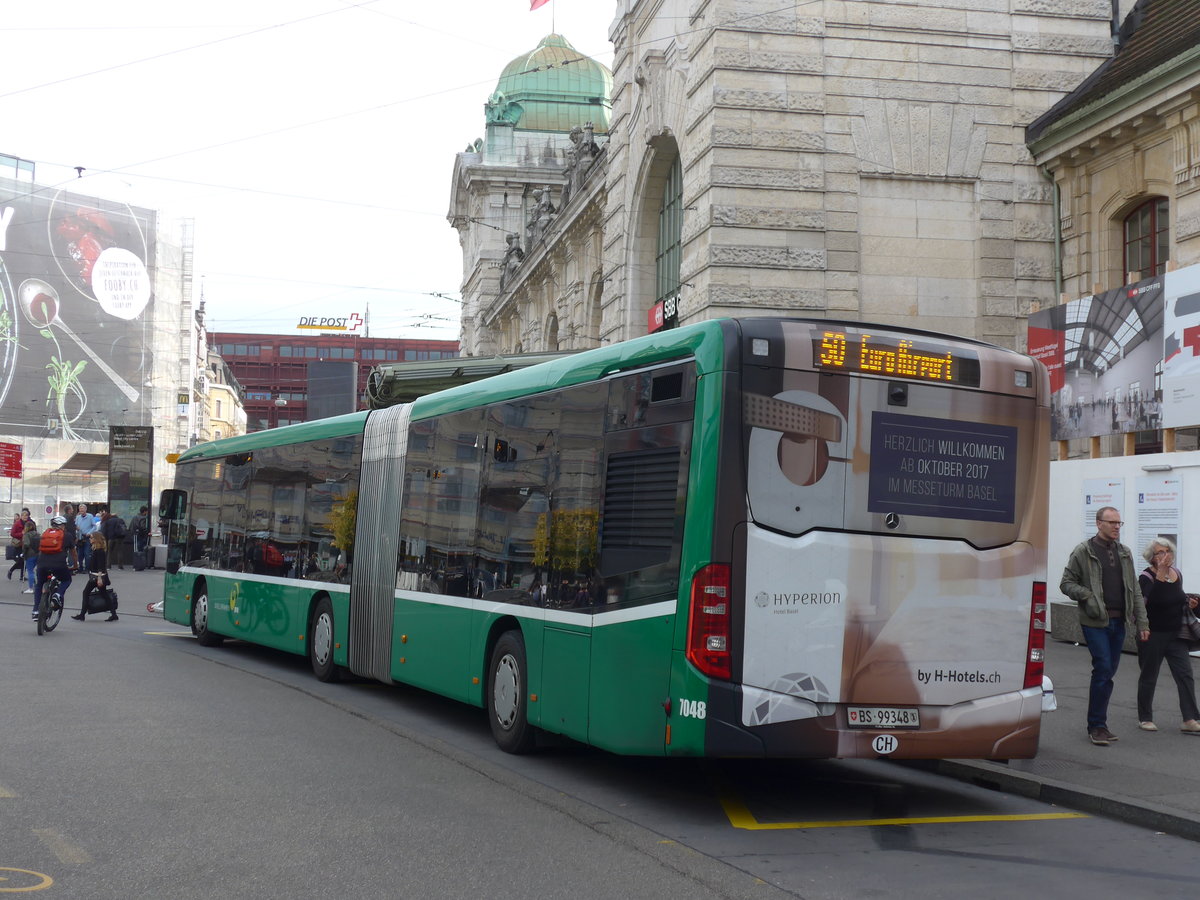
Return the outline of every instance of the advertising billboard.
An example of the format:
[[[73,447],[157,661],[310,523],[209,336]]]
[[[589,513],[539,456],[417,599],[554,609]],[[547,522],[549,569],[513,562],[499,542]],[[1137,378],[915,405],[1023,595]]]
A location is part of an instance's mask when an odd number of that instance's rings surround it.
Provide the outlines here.
[[[150,363],[148,348],[151,334],[148,320],[153,293],[156,214],[152,211],[57,189],[0,179],[0,434],[49,435],[70,440],[107,441],[109,420],[136,417],[142,410]]]
[[[128,526],[142,505],[153,508],[152,495],[154,435],[152,427],[136,426],[115,426],[110,429],[109,444],[109,468],[108,499],[110,511],[124,518]]]
[[[1165,427],[1188,427],[1200,424],[1200,264],[1166,273],[1163,373],[1163,417]]]
[[[1029,317],[1028,352],[1048,367],[1052,391],[1052,438],[1059,440],[1156,429],[1162,426],[1162,392],[1158,380],[1163,358],[1164,276],[1159,276],[1099,294],[1084,297],[1035,313]]]

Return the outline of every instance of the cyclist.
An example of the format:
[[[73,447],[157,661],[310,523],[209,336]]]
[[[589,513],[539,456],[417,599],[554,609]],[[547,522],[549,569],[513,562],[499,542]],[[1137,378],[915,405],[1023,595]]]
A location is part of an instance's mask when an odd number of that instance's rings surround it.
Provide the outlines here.
[[[40,550],[37,560],[37,576],[34,595],[33,618],[36,619],[42,595],[43,585],[52,573],[61,582],[60,593],[65,603],[65,594],[71,582],[71,569],[68,563],[73,545],[73,537],[66,528],[67,520],[63,515],[56,515],[51,520],[49,525],[41,535]]]

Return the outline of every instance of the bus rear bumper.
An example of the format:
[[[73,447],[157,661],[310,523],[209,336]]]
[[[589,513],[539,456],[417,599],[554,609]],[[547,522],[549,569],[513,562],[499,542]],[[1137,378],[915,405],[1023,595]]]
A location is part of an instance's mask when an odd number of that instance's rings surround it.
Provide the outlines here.
[[[1032,758],[1038,750],[1043,692],[1041,686],[946,706],[919,706],[921,727],[885,729],[849,727],[847,717],[847,704],[825,704],[826,715],[760,725],[746,725],[736,720],[741,717],[724,714],[742,709],[741,689],[726,685],[713,688],[709,703],[710,717],[706,731],[706,756],[759,756],[784,758],[997,759]]]

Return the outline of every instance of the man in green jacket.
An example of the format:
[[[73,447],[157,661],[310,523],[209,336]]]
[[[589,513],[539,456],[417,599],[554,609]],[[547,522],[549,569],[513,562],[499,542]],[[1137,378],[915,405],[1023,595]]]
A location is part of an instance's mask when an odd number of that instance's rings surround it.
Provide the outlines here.
[[[1118,739],[1107,727],[1107,711],[1126,634],[1126,623],[1132,620],[1140,641],[1148,639],[1149,625],[1130,550],[1118,541],[1122,524],[1119,510],[1107,505],[1096,512],[1097,534],[1074,548],[1063,574],[1059,589],[1078,604],[1080,625],[1093,661],[1087,717],[1087,731],[1092,744],[1105,746]]]

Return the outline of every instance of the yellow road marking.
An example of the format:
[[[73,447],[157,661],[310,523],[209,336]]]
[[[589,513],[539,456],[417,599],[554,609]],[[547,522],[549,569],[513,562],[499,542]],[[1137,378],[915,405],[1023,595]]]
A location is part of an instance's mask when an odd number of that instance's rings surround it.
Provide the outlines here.
[[[1058,813],[924,817],[809,821],[764,823],[758,821],[744,804],[727,793],[721,793],[719,799],[730,822],[736,828],[746,830],[777,830],[931,824],[1031,821],[1089,818],[1085,813]]]
[[[69,865],[80,865],[92,862],[90,855],[81,848],[70,842],[61,834],[51,829],[34,829],[33,832],[44,845],[63,863]]]
[[[13,793],[0,784],[0,799],[11,799],[16,797],[17,795]]]
[[[19,873],[39,879],[37,883],[19,887],[0,887],[0,893],[34,892],[49,887],[54,883],[52,878],[48,875],[30,870],[8,867],[0,867],[0,872],[10,873]],[[4,882],[10,879],[6,876],[0,875],[0,882]]]

